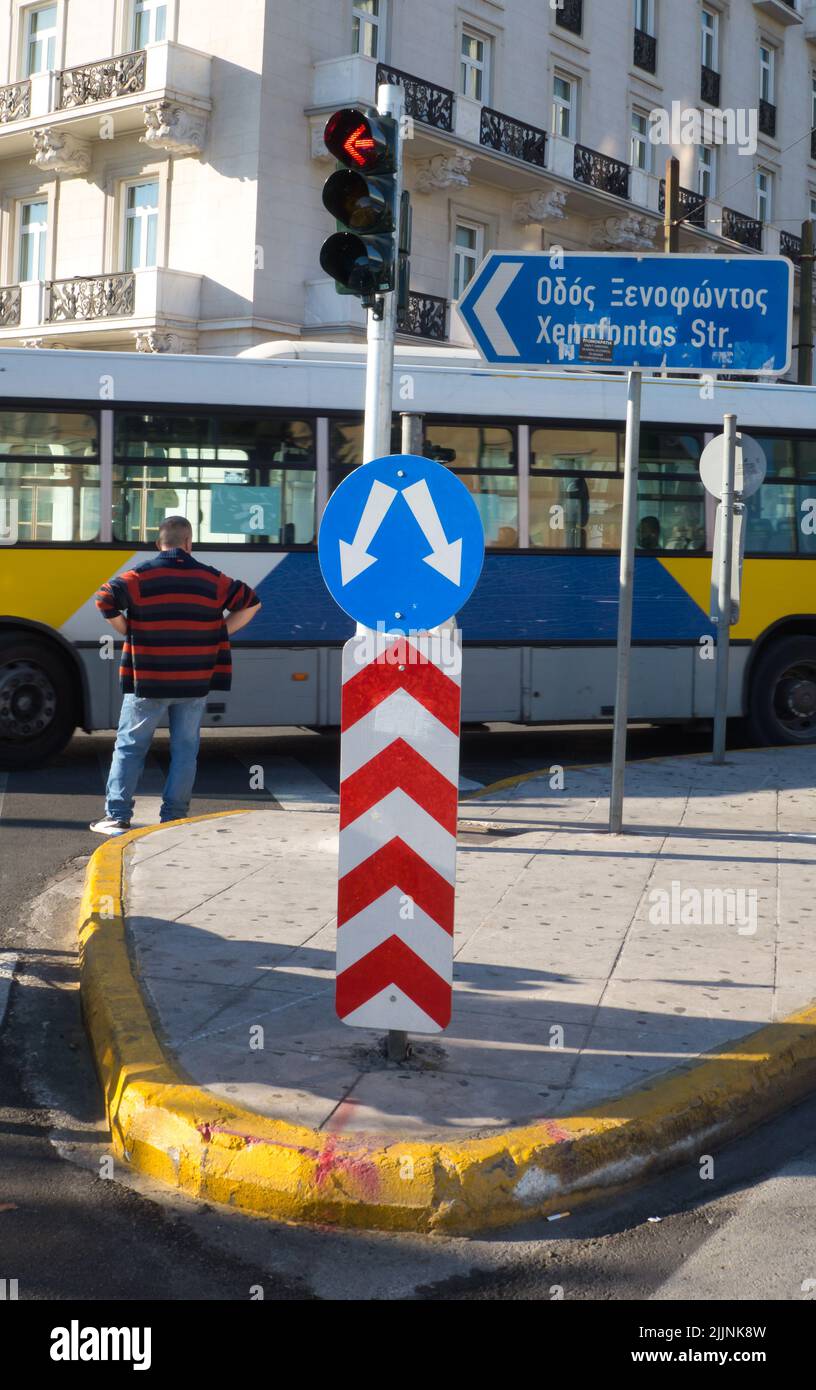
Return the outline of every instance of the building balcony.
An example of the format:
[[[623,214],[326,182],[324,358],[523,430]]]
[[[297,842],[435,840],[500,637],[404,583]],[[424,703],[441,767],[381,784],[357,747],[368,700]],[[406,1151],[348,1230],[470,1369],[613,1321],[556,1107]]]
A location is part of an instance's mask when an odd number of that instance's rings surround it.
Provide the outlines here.
[[[749,249],[762,252],[763,230],[763,224],[759,220],[726,207],[722,208],[722,234],[724,238],[737,242]]]
[[[764,99],[760,99],[759,106],[759,118],[758,123],[760,133],[769,137],[775,138],[776,132],[776,121],[777,109],[775,105]]]
[[[80,166],[89,162],[90,143],[105,135],[104,117],[111,117],[111,130],[117,135],[139,131],[145,144],[177,153],[200,154],[204,145],[211,90],[211,56],[169,41],[148,45],[145,49],[60,71],[40,73],[25,81],[0,88],[0,159],[30,154],[34,142],[36,165],[57,172],[86,172]],[[65,150],[67,141],[70,167],[63,168],[57,145]],[[37,146],[44,131],[48,137],[45,151]]]
[[[448,336],[448,302],[446,298],[411,290],[408,296],[408,304],[406,312],[397,319],[397,332],[413,337],[444,342]]]
[[[681,186],[679,190],[679,212],[684,222],[701,230],[706,230],[707,223],[706,216],[706,210],[707,202],[706,198],[689,189]],[[659,185],[658,210],[662,217],[665,213],[665,179],[661,179]]]
[[[782,229],[780,232],[780,254],[787,256],[796,266],[800,265],[802,253],[802,237]]]
[[[803,23],[802,6],[802,0],[753,0],[754,6],[757,10],[776,20],[786,26],[799,24]]]
[[[720,102],[720,92],[721,80],[719,72],[702,64],[701,68],[700,99],[708,106],[718,109]]]
[[[526,163],[542,168],[546,168],[546,134],[542,129],[528,125],[483,105],[481,112],[479,142],[481,146],[504,153]]]
[[[338,294],[333,279],[323,279],[307,282],[304,327],[307,336],[322,337],[328,332],[351,338],[364,337],[366,326],[366,315],[360,300],[355,296]],[[398,319],[397,333],[434,342],[446,342],[449,336],[448,300],[444,297],[415,290],[409,290],[407,311]]]
[[[577,181],[607,193],[611,193],[622,199],[629,199],[629,180],[630,170],[628,165],[605,154],[576,143],[574,150],[574,160],[573,177]]]
[[[804,31],[805,38],[812,42],[816,42],[816,0],[807,0],[807,8],[805,8],[803,13]]]
[[[583,18],[583,0],[558,0],[558,5],[555,16],[556,25],[572,33],[580,36],[582,32]]]
[[[150,351],[194,350],[200,312],[201,276],[161,268],[28,282],[0,289],[0,341],[1,345],[117,347]]]
[[[655,74],[657,66],[657,41],[654,36],[642,30],[636,28],[634,32],[633,51],[633,61],[635,66],[651,74]]]

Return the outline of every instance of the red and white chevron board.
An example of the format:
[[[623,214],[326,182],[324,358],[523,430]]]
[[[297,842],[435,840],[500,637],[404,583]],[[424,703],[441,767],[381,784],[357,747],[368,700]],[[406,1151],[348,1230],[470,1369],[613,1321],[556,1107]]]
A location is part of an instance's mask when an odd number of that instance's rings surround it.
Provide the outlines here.
[[[451,1014],[461,680],[461,643],[451,624],[451,631],[412,639],[362,633],[344,646],[342,672],[340,822],[336,1007],[340,1019],[353,1026],[434,1034],[446,1028]],[[380,652],[372,659],[375,640]]]

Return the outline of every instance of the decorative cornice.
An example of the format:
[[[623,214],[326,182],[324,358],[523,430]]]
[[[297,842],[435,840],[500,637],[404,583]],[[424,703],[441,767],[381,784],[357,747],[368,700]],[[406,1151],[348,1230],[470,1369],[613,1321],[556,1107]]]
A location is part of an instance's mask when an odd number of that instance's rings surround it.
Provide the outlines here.
[[[40,127],[32,132],[35,154],[30,163],[42,171],[62,174],[79,175],[86,175],[90,169],[91,155],[90,145],[67,132],[50,127]]]
[[[146,353],[195,353],[196,345],[194,338],[177,333],[157,330],[139,330],[134,333],[135,348],[137,352]]]
[[[606,247],[635,250],[642,249],[653,249],[659,225],[651,219],[633,213],[605,218],[594,224],[590,237],[590,244],[595,247]]]
[[[566,215],[567,190],[554,189],[547,192],[536,192],[516,197],[513,202],[513,220],[524,224],[553,222],[563,220]]]
[[[474,155],[459,148],[450,155],[441,154],[434,156],[417,167],[416,178],[416,187],[419,192],[430,193],[435,190],[451,187],[465,187],[469,185],[469,177]]]
[[[207,117],[199,111],[165,99],[144,105],[145,134],[140,137],[140,143],[178,155],[200,156],[206,143]]]

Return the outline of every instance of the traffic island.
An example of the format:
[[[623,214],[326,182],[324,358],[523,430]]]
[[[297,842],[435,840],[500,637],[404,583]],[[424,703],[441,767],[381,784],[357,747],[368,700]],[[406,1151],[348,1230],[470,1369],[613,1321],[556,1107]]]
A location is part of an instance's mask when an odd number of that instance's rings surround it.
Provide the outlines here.
[[[334,813],[256,811],[201,818],[129,834],[104,844],[90,861],[80,923],[84,1013],[105,1097],[114,1151],[129,1166],[196,1196],[278,1219],[396,1230],[470,1232],[570,1210],[679,1161],[692,1161],[805,1095],[816,1083],[816,965],[811,908],[816,880],[816,838],[809,831],[816,802],[816,750],[786,749],[734,754],[718,769],[703,758],[661,760],[628,768],[627,835],[613,838],[605,832],[607,769],[566,769],[564,787],[549,773],[517,779],[460,807],[453,1022],[443,1034],[415,1038],[407,1063],[388,1062],[381,1035],[340,1024],[333,1011],[337,825]]]

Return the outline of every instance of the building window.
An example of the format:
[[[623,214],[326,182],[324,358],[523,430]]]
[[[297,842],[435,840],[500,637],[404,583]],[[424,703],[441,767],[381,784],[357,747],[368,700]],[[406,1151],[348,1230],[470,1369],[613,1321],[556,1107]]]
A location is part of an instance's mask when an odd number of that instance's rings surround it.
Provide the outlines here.
[[[385,0],[355,0],[353,7],[353,35],[352,44],[354,53],[376,59],[383,58],[383,39]]]
[[[647,173],[651,171],[651,142],[649,138],[649,130],[650,126],[648,116],[642,112],[633,109],[632,116],[631,145],[630,152],[630,163],[632,167]]]
[[[159,187],[156,179],[127,185],[125,203],[124,268],[128,271],[155,267],[157,262],[158,199]]]
[[[718,71],[719,15],[704,8],[701,17],[701,61],[703,66],[713,71]]]
[[[701,197],[712,198],[716,196],[716,166],[717,152],[714,147],[702,145],[698,147],[697,168],[697,192]]]
[[[653,0],[635,0],[635,28],[648,35],[654,36],[654,5]]]
[[[759,54],[760,88],[760,98],[770,104],[774,104],[774,50],[764,45],[760,45]]]
[[[809,198],[809,219],[812,221],[816,221],[816,192],[811,192]]]
[[[20,240],[18,273],[20,281],[44,280],[46,276],[46,249],[48,225],[48,204],[46,200],[31,200],[20,205]]]
[[[135,0],[133,34],[133,47],[139,50],[149,43],[163,41],[166,36],[167,5],[164,0]]]
[[[460,93],[479,102],[487,101],[489,81],[489,40],[468,28],[462,30],[461,47],[460,78]]]
[[[484,256],[484,227],[480,224],[457,220],[455,228],[453,250],[452,296],[456,302],[460,299]]]
[[[756,170],[756,210],[755,215],[758,220],[766,224],[770,223],[772,219],[773,203],[773,174],[769,171],[761,168]]]
[[[811,73],[811,131],[816,130],[816,69]]]
[[[56,65],[57,5],[51,4],[26,11],[25,66],[25,76],[31,76],[54,69]]]
[[[577,123],[577,83],[573,80],[555,73],[553,85],[553,101],[552,124],[553,134],[572,140],[576,139]]]

